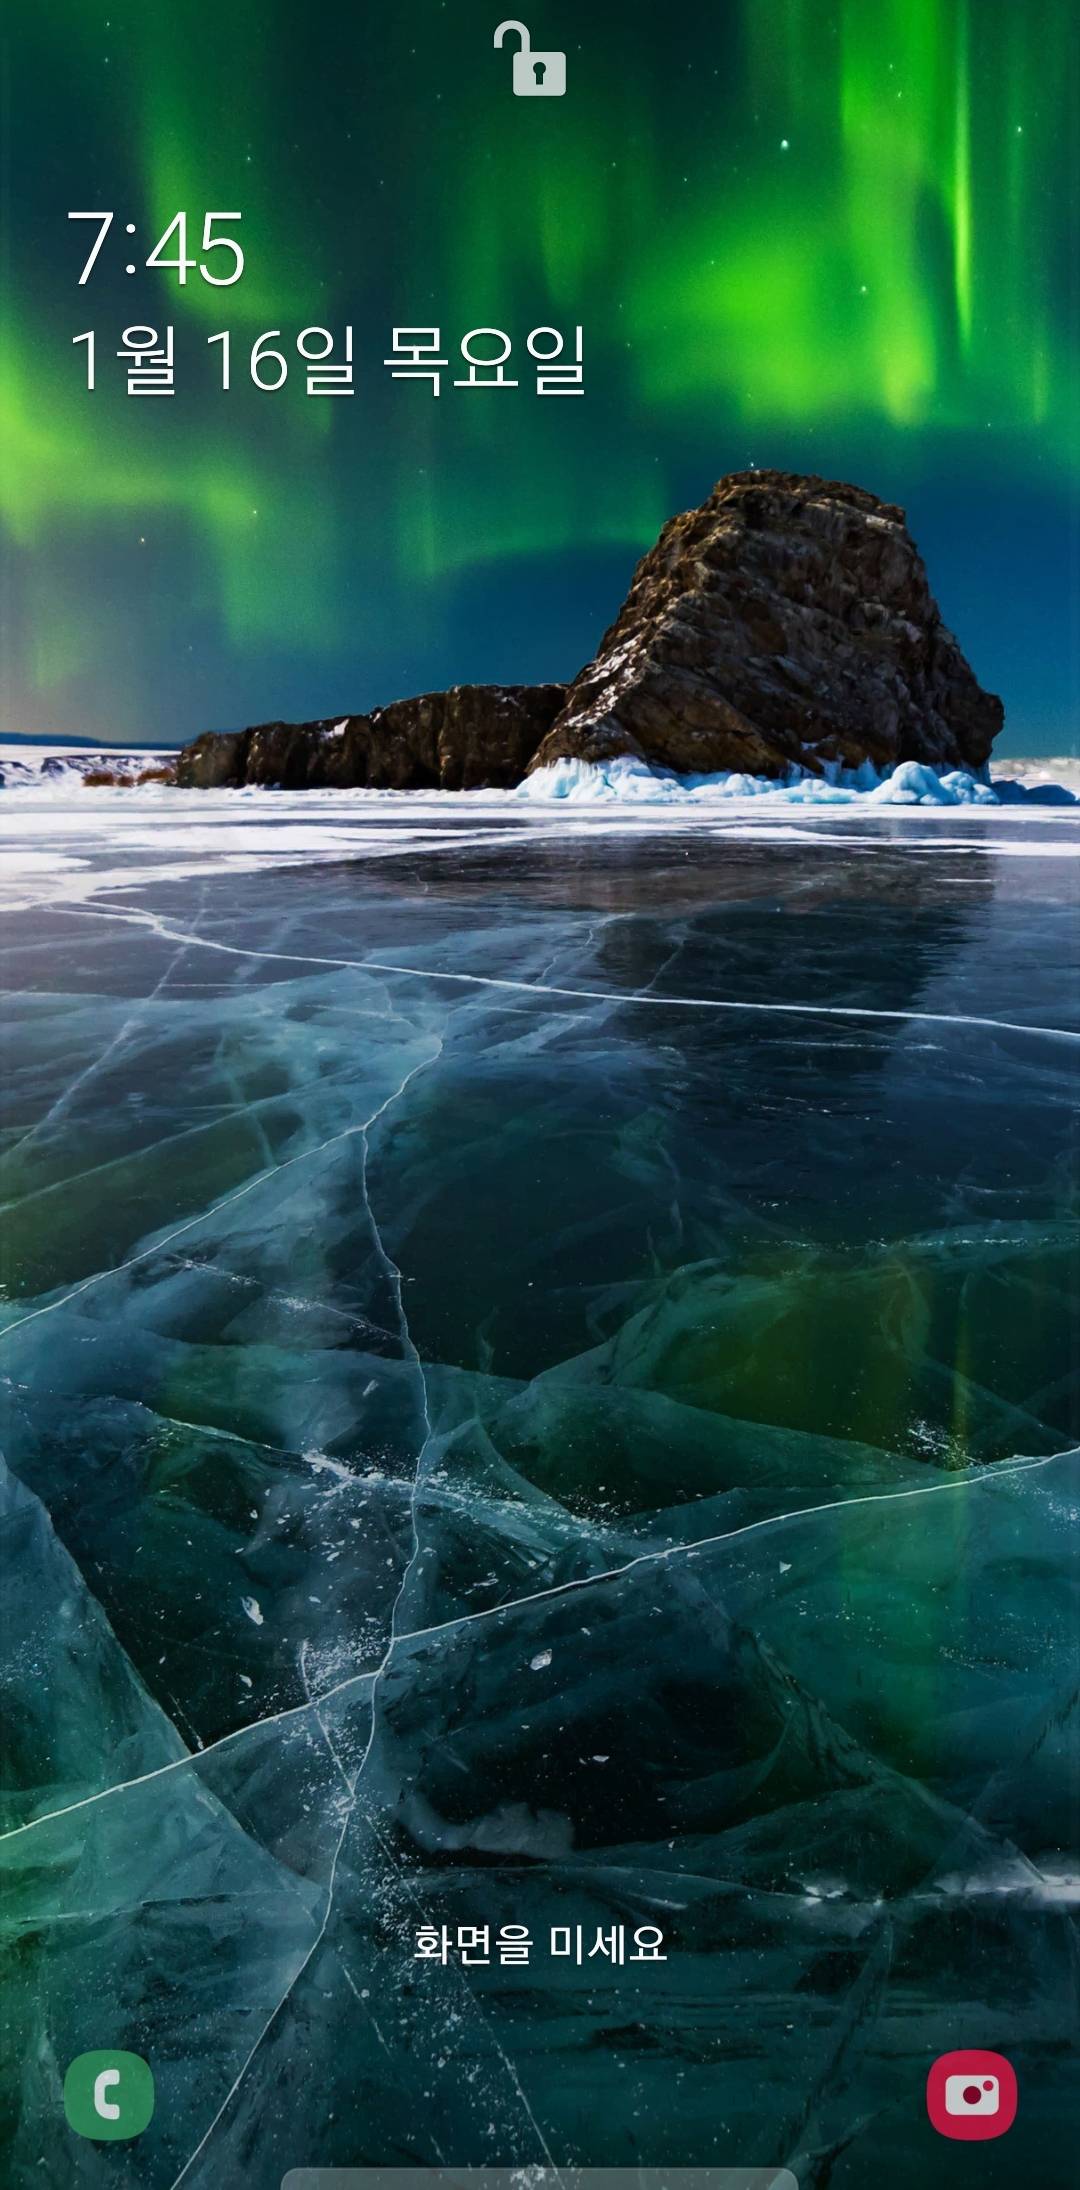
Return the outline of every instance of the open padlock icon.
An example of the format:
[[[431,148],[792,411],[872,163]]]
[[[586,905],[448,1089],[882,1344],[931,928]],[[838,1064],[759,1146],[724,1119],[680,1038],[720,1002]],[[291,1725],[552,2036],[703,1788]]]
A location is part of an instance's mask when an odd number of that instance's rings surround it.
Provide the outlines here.
[[[521,40],[520,50],[513,56],[512,89],[516,96],[563,96],[566,88],[566,55],[560,52],[532,52],[529,31],[523,23],[515,19],[510,19],[499,25],[494,35],[494,46],[500,49],[507,32],[517,32]]]

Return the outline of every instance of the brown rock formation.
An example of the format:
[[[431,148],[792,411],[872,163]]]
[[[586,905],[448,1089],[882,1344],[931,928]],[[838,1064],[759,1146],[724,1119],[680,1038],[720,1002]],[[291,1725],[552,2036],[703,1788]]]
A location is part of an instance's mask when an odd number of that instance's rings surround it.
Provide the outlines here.
[[[288,788],[466,789],[486,786],[508,788],[518,783],[566,697],[565,685],[509,687],[468,685],[393,703],[370,713],[307,723],[269,723],[238,733],[206,734],[180,753],[177,780],[182,786],[200,788],[253,784]]]
[[[254,783],[288,788],[509,789],[532,770],[567,757],[593,762],[628,754],[681,773],[735,770],[778,777],[793,764],[816,772],[828,761],[885,768],[907,759],[974,770],[983,767],[1004,718],[1001,701],[983,690],[942,620],[902,511],[856,486],[767,470],[722,479],[701,507],[672,519],[636,570],[627,600],[596,655],[570,686],[460,686],[333,721],[265,724],[244,732],[202,736],[179,755],[177,781],[192,788]]]
[[[950,767],[982,767],[1004,718],[1001,701],[983,691],[942,620],[902,511],[857,487],[767,470],[723,478],[701,507],[672,519],[637,568],[626,603],[592,661],[571,685],[565,705],[531,762],[533,769],[567,756],[593,761],[631,753],[680,772],[737,770],[782,775],[793,761],[813,770],[826,760],[887,766],[908,758]]]

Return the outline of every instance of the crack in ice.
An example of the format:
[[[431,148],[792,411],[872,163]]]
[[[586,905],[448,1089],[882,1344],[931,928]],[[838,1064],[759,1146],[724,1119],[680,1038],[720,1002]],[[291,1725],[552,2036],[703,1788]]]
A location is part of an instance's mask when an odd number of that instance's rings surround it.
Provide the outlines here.
[[[154,1160],[179,1154],[186,1143],[217,1132],[223,1124],[230,1126],[248,1123],[266,1151],[270,1148],[262,1120],[263,1114],[295,1106],[312,1094],[321,1100],[352,1087],[356,1068],[347,1060],[337,1071],[320,1074],[309,1081],[297,1080],[286,1088],[267,1095],[205,1106],[209,1113],[130,1152],[109,1156],[83,1170],[73,1172],[0,1203],[0,1215],[25,1211],[34,1202],[67,1195],[74,1188],[114,1171],[121,1172],[144,1156]],[[278,1167],[270,1163],[265,1167],[269,1172]]]
[[[467,1627],[495,1620],[536,1604],[553,1601],[624,1577],[640,1568],[669,1562],[783,1525],[801,1523],[826,1513],[979,1489],[1005,1479],[1014,1480],[1076,1456],[1078,1448],[1067,1447],[1052,1454],[997,1463],[978,1472],[943,1482],[830,1500],[817,1505],[761,1517],[724,1532],[643,1552],[616,1566],[580,1576],[472,1612],[394,1635],[378,1665],[361,1669],[318,1694],[319,1706],[384,1675],[398,1647],[447,1635]],[[209,1758],[216,1750],[265,1728],[302,1716],[312,1708],[305,1701],[232,1730],[196,1754],[175,1758],[147,1773],[99,1790],[0,1833],[0,1845],[62,1818]]]
[[[396,1614],[418,1550],[414,1492],[412,1511],[412,1545],[391,1610],[388,1638],[382,1660],[371,1677],[370,1722],[367,1740],[351,1782],[345,1775],[348,1795],[328,1877],[324,1912],[315,1936],[245,2058],[233,2082],[194,2150],[174,2179],[171,2190],[177,2190],[207,2146],[241,2086],[256,2055],[318,1951],[327,1932],[333,1908],[338,1862],[355,1811],[360,1783],[374,1743],[378,1689],[394,1650]],[[416,1462],[416,1481],[432,1435],[426,1382],[420,1357],[409,1331],[403,1304],[400,1271],[384,1247],[367,1192],[367,1176],[371,1130],[401,1097],[415,1075],[437,1061],[443,1050],[440,1041],[434,1052],[408,1071],[401,1083],[360,1128],[350,1129],[360,1133],[362,1150],[361,1178],[363,1199],[376,1245],[395,1286],[403,1346],[411,1351],[420,1380],[424,1436]],[[340,1690],[325,1690],[311,1707],[340,1771],[342,1763],[321,1716],[321,1707]]]
[[[3,1162],[5,1167],[39,1138],[42,1133],[64,1115],[79,1092],[87,1083],[104,1070],[129,1039],[140,1030],[144,1016],[168,985],[176,968],[182,961],[191,944],[186,941],[179,946],[155,985],[128,1014],[107,1045],[86,1064],[54,1099],[47,1110],[13,1143],[4,1150]]]
[[[561,2183],[562,2177],[543,2132],[528,2101],[517,2069],[509,2053],[499,2040],[491,2021],[469,1983],[464,1970],[458,1965],[451,1965],[467,2002],[475,2011],[490,2037],[495,2052],[502,2064],[516,2093],[523,2112],[534,2133],[545,2161]],[[368,1825],[384,1856],[414,1907],[424,1914],[424,1905],[412,1888],[403,1867],[397,1863],[369,1811],[367,1818]]]
[[[193,942],[200,947],[263,963],[277,962],[321,966],[329,969],[380,973],[416,979],[621,1006],[634,1005],[758,1015],[779,1015],[968,1027],[1080,1043],[1080,1030],[1010,1021],[982,1015],[862,1006],[652,994],[646,991],[610,991],[564,986],[499,976],[426,968],[374,958],[360,960],[296,952],[261,951],[208,938],[189,936],[155,914],[134,909],[111,911],[82,907],[72,915],[145,926],[165,940]]]
[[[61,1295],[10,1321],[0,1329],[0,1342],[25,1325],[65,1307],[91,1289],[113,1277],[118,1276],[167,1251],[175,1241],[214,1219],[261,1186],[280,1177],[298,1165],[314,1160],[328,1150],[367,1133],[370,1126],[392,1102],[396,1101],[411,1078],[434,1059],[429,1055],[412,1068],[401,1085],[368,1120],[356,1123],[267,1169],[260,1170],[236,1189],[166,1232],[128,1258],[106,1269],[94,1272]],[[441,1042],[433,1056],[441,1054]]]

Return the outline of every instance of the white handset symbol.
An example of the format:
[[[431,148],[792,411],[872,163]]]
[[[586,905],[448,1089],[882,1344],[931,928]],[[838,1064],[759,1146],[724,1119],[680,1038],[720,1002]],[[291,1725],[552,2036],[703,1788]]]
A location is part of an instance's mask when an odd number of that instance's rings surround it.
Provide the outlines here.
[[[101,2118],[114,2121],[120,2118],[121,2109],[118,2104],[106,2098],[105,2093],[120,2083],[120,2073],[115,2068],[102,2070],[95,2079],[93,2089],[93,2102],[95,2111]]]

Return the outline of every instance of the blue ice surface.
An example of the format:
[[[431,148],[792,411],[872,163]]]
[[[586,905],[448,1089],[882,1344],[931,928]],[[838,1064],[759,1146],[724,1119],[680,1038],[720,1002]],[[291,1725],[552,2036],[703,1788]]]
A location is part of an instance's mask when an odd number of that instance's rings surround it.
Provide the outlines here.
[[[976,808],[956,824],[914,808],[804,810],[761,838],[707,816],[638,833],[585,816],[382,806],[351,856],[313,858],[319,828],[341,846],[340,808],[306,807],[304,864],[278,865],[264,846],[273,798],[121,808],[122,791],[79,809],[78,857],[4,932],[3,1180],[4,1716],[4,2184],[103,2184],[102,2155],[63,2126],[62,2069],[82,2049],[121,2043],[153,2062],[158,2108],[123,2167],[134,2190],[275,2190],[289,2167],[386,2162],[778,2165],[835,2190],[955,2185],[955,2154],[927,2126],[922,2087],[935,2055],[972,2042],[1006,2052],[1021,2078],[1017,2126],[980,2155],[982,2180],[1072,2190],[1076,1877],[1078,919],[1076,818]],[[458,1928],[526,1924],[530,1964],[461,1963]],[[595,1936],[659,1926],[664,1962],[613,1962]],[[448,1928],[447,1963],[413,1959],[422,1924]],[[551,1927],[582,1927],[583,1958],[550,1955]],[[234,867],[249,816],[263,866]]]

